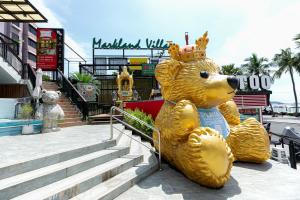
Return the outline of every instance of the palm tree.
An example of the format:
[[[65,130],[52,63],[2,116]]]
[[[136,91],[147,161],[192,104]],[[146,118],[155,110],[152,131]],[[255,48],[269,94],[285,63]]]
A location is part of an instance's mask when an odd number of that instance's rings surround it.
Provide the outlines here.
[[[297,48],[300,48],[300,34],[297,34],[293,39],[295,42],[297,46]]]
[[[268,63],[268,59],[264,57],[259,58],[256,53],[252,53],[252,54],[248,59],[247,57],[244,61],[248,62],[244,64],[243,63],[242,68],[243,70],[246,74],[251,75],[270,75],[271,70],[270,69],[270,64]]]
[[[264,57],[259,58],[256,53],[252,53],[252,55],[244,60],[244,61],[248,62],[242,65],[242,70],[243,70],[245,74],[252,75],[267,75],[271,77],[270,75],[271,71],[270,69],[271,65],[272,64],[268,63],[268,59]],[[271,102],[269,102],[272,114],[274,117],[274,114],[273,107]],[[271,78],[272,83],[273,82],[273,78]]]
[[[275,55],[273,59],[274,63],[278,68],[278,70],[274,73],[273,77],[276,78],[280,78],[283,73],[289,72],[291,79],[293,87],[294,96],[295,100],[295,104],[296,108],[295,115],[298,116],[298,101],[297,96],[295,83],[294,78],[294,71],[297,71],[300,75],[300,55],[298,54],[296,54],[296,55],[292,53],[290,48],[286,48],[288,49],[281,49],[281,53]]]
[[[221,68],[221,70],[222,74],[227,75],[241,75],[243,74],[240,68],[234,67],[234,64],[230,64],[228,65],[223,65]]]

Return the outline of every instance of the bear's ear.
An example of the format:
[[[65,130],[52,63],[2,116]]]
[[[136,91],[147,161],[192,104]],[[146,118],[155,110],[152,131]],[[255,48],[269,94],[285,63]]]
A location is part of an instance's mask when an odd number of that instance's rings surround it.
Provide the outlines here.
[[[176,77],[179,71],[181,70],[182,66],[179,61],[177,61],[173,59],[169,60],[165,60],[160,63],[156,66],[155,72],[155,76],[161,86],[166,87],[170,86],[172,82]]]
[[[56,91],[60,98],[61,95],[61,92],[60,91]]]
[[[42,91],[43,95],[44,94],[48,91],[44,89]]]

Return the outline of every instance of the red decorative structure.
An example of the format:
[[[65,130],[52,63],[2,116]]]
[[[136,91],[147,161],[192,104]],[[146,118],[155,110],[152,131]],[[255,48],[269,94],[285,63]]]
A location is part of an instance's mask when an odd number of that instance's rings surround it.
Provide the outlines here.
[[[129,109],[133,110],[137,108],[146,113],[152,115],[153,119],[155,119],[161,108],[164,102],[164,100],[152,100],[148,101],[140,101],[124,102],[123,108],[124,107],[125,109]]]

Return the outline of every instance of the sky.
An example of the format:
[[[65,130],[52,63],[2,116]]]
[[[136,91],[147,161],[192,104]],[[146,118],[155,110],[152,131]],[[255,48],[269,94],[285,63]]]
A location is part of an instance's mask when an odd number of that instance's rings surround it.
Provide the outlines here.
[[[238,67],[244,63],[244,59],[255,53],[260,57],[265,57],[271,60],[275,54],[286,48],[290,47],[295,53],[300,52],[295,46],[293,39],[296,34],[300,33],[300,28],[298,24],[300,20],[300,1],[294,0],[253,0],[249,1],[233,0],[205,0],[119,0],[30,0],[44,15],[48,19],[48,23],[43,23],[36,24],[41,27],[65,28],[66,42],[80,54],[89,61],[92,56],[92,37],[101,38],[109,43],[117,37],[129,42],[135,42],[139,39],[151,38],[155,39],[160,38],[172,41],[181,45],[185,44],[184,33],[189,32],[190,44],[207,30],[210,41],[207,48],[207,56],[212,59],[220,66],[233,63]],[[294,97],[289,74],[284,74],[282,78],[275,81],[271,88],[272,92],[271,101],[279,101],[287,103],[294,103]],[[300,74],[294,74],[297,87],[298,99],[300,99]],[[75,54],[67,50],[65,57],[75,60],[80,60]],[[78,71],[78,65],[74,62],[69,71]]]

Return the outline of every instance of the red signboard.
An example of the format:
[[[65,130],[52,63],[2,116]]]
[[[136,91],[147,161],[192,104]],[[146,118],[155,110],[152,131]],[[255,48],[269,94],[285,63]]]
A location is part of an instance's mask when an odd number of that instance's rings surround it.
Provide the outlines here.
[[[267,106],[267,95],[235,95],[233,99],[237,105],[241,107],[252,106]]]
[[[64,38],[63,29],[40,28],[39,28],[37,30],[37,67],[42,69],[44,71],[54,71],[58,68],[64,69],[63,68],[63,52]]]

